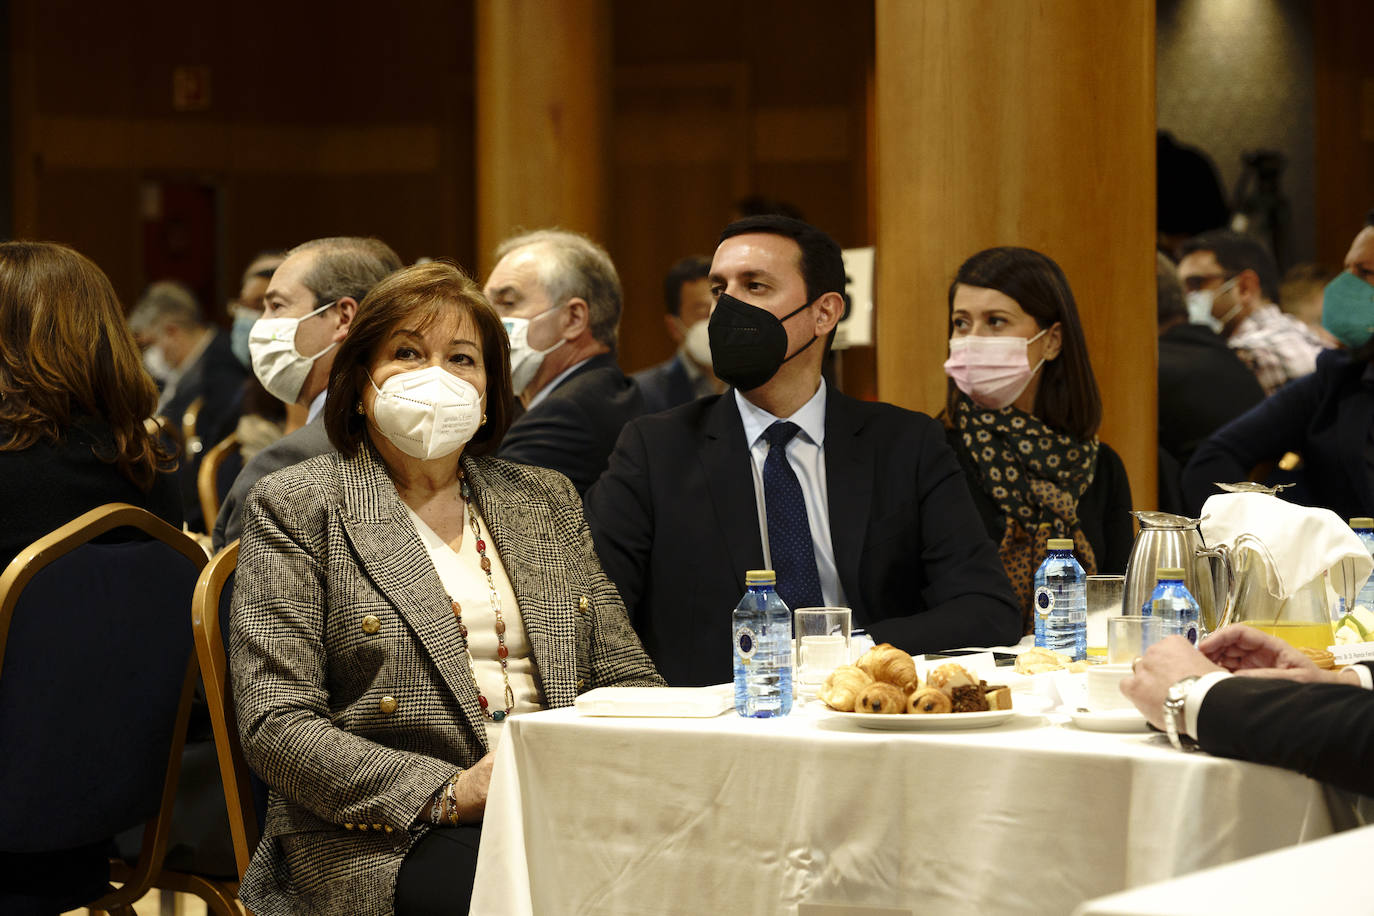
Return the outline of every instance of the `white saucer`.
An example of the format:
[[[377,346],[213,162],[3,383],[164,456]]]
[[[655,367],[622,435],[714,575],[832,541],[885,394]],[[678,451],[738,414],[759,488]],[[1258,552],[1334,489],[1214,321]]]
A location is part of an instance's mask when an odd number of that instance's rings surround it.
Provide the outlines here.
[[[1149,729],[1148,721],[1135,708],[1098,711],[1083,711],[1076,709],[1067,709],[1063,710],[1071,719],[1075,726],[1086,730],[1108,732],[1143,732]]]

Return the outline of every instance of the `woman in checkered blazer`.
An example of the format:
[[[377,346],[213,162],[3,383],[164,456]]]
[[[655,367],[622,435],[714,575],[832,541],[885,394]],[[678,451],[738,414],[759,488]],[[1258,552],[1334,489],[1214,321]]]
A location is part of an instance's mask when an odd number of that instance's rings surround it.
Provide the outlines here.
[[[473,282],[450,264],[432,263],[401,270],[377,286],[361,303],[331,372],[324,422],[338,451],[271,474],[255,487],[246,503],[231,627],[231,665],[241,737],[249,764],[272,788],[263,836],[241,887],[241,898],[256,914],[465,912],[494,748],[509,714],[568,705],[584,690],[603,685],[663,685],[596,556],[576,491],[562,474],[492,459],[512,414],[508,340],[499,318]],[[586,321],[585,302],[567,302],[572,321]]]

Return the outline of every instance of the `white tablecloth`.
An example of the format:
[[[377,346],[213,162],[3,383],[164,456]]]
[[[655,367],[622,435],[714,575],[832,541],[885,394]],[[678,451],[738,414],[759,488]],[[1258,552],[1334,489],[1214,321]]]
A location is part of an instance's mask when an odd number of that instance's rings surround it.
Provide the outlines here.
[[[794,914],[799,903],[842,903],[904,907],[923,914],[1069,913],[1086,899],[1161,880],[1330,834],[1334,820],[1322,785],[1289,771],[1174,751],[1160,735],[1086,733],[1056,716],[1026,716],[990,730],[904,733],[876,732],[835,720],[813,703],[780,720],[748,720],[729,713],[713,719],[622,719],[581,717],[573,708],[513,717],[498,751],[487,805],[472,913],[482,914]]]
[[[1370,862],[1374,862],[1374,825],[1301,845],[1088,902],[1078,909],[1074,916],[1212,916],[1219,913],[1241,913],[1247,916],[1298,916],[1302,914],[1374,914],[1374,885],[1369,879]]]

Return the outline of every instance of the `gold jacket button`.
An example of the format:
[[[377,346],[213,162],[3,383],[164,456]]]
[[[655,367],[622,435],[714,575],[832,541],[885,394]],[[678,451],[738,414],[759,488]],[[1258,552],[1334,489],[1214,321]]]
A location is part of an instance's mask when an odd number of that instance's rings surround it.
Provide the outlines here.
[[[364,831],[365,832],[368,828],[365,823],[361,823],[356,825],[356,829],[360,831]]]
[[[382,825],[380,824],[373,824],[372,827],[373,830],[380,830],[382,829]]]
[[[374,615],[366,615],[361,622],[361,629],[365,634],[372,635],[380,631],[381,627],[381,623],[378,617]]]
[[[386,833],[392,833],[394,829],[391,825],[385,825],[383,828]]]
[[[379,708],[382,713],[386,715],[391,715],[398,709],[398,703],[394,697],[388,695],[382,697],[379,703]]]
[[[585,679],[578,679],[576,686],[578,690],[582,690],[585,685]]]
[[[586,612],[589,608],[590,603],[588,597],[584,595],[580,598],[579,603],[579,608],[582,612]]]
[[[346,830],[353,830],[355,826],[351,823],[344,823],[343,825]]]

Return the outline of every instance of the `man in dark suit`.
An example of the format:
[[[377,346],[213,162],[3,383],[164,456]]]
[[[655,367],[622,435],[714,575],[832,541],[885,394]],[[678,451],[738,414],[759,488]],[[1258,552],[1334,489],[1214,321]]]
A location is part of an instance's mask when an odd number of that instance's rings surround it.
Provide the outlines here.
[[[1162,255],[1157,255],[1157,304],[1159,339],[1158,390],[1159,445],[1171,454],[1182,468],[1196,449],[1211,433],[1263,400],[1264,392],[1257,379],[1221,337],[1205,325],[1190,323],[1175,266]]]
[[[1336,671],[1318,669],[1310,658],[1274,636],[1237,624],[1214,633],[1195,648],[1181,637],[1171,637],[1153,646],[1133,664],[1133,674],[1122,681],[1121,690],[1154,726],[1166,732],[1178,748],[1196,745],[1215,755],[1284,767],[1352,791],[1374,796],[1374,663],[1365,662]]]
[[[197,472],[202,454],[233,431],[239,416],[245,370],[232,353],[229,336],[204,322],[199,304],[189,289],[175,280],[152,283],[129,315],[129,327],[147,349],[160,356],[168,371],[156,413],[181,431],[187,411],[199,400],[192,438],[184,444],[184,454],[177,471],[186,521],[192,530],[203,531],[206,527],[197,492]]]
[[[962,471],[937,421],[887,404],[853,401],[823,383],[820,364],[844,307],[844,271],[839,248],[828,235],[798,220],[766,215],[738,221],[725,228],[709,275],[717,302],[709,324],[714,369],[733,390],[632,422],[621,435],[607,472],[584,500],[599,556],[618,588],[646,647],[670,685],[703,685],[730,680],[730,612],[744,591],[746,570],[769,567],[778,571],[779,592],[790,607],[825,604],[851,607],[854,625],[912,652],[1015,642],[1020,636],[1020,614],[996,551],[974,509]]]
[[[512,383],[526,411],[509,429],[496,456],[519,463],[549,468],[567,475],[581,495],[605,470],[607,459],[624,424],[645,411],[638,387],[617,365],[616,351],[623,293],[612,261],[602,247],[581,234],[559,230],[541,230],[512,237],[497,247],[498,262],[486,282],[486,294],[502,318],[510,337]]]
[[[643,394],[647,412],[660,412],[703,396],[720,393],[725,386],[714,375],[711,364],[707,325],[713,301],[708,277],[711,261],[699,255],[680,259],[670,270],[664,281],[664,293],[666,307],[665,328],[679,349],[671,359],[635,374],[633,378]]]
[[[275,322],[273,335],[265,334],[261,319],[250,335],[254,372],[269,392],[283,401],[307,407],[307,424],[263,449],[243,468],[223,502],[211,536],[215,551],[239,537],[241,509],[252,486],[269,473],[334,450],[323,426],[322,411],[337,346],[348,334],[357,305],[376,284],[403,265],[391,247],[377,239],[357,237],[335,237],[308,241],[291,250],[273,274],[264,298],[264,320]],[[291,345],[274,350],[261,343],[268,335]]]

